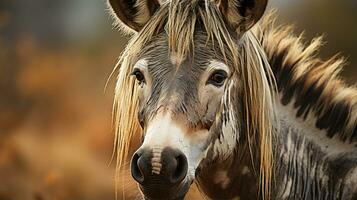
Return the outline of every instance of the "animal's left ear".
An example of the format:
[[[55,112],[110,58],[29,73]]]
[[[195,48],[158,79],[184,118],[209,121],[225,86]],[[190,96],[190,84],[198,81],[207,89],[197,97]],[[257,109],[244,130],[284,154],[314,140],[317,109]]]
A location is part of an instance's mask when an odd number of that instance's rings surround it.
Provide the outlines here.
[[[256,24],[263,15],[266,8],[268,0],[216,0],[217,3],[224,17],[230,28],[234,29],[236,32],[241,33],[246,31]]]

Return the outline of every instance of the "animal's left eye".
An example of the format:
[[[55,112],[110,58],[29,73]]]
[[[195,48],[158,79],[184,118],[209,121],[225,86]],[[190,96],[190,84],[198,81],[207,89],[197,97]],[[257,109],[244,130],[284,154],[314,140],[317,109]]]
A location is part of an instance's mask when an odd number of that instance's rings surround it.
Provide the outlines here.
[[[218,70],[214,72],[213,72],[209,78],[207,82],[207,84],[211,84],[217,87],[221,87],[224,83],[228,76],[226,72],[223,70]]]

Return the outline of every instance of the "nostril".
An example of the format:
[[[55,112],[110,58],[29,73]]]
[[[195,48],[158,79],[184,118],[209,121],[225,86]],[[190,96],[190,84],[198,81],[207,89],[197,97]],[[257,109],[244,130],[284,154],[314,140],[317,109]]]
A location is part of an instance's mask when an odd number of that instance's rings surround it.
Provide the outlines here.
[[[131,164],[131,173],[133,178],[139,183],[143,183],[144,179],[143,173],[142,172],[142,168],[141,170],[139,162],[140,160],[140,155],[137,153],[135,153],[132,159]]]
[[[176,164],[176,168],[171,178],[171,182],[173,183],[177,183],[180,182],[186,177],[188,169],[188,165],[187,160],[185,155],[181,154],[175,158]]]

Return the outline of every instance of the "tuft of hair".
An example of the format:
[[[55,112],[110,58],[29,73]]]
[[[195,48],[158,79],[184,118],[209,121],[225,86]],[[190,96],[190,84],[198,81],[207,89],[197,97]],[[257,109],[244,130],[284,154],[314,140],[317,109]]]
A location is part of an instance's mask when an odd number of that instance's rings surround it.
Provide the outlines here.
[[[239,33],[232,35],[227,29],[222,15],[216,3],[210,0],[205,0],[203,4],[201,0],[173,0],[169,1],[165,1],[140,32],[134,35],[122,54],[116,67],[119,71],[115,92],[114,108],[113,111],[116,134],[114,144],[117,161],[117,169],[119,173],[124,167],[126,162],[129,158],[130,146],[137,134],[141,134],[141,130],[137,119],[138,105],[138,100],[137,87],[134,80],[130,75],[133,67],[137,60],[141,50],[150,40],[161,32],[166,31],[168,37],[168,41],[170,52],[175,54],[177,58],[184,59],[194,46],[192,46],[197,23],[201,21],[208,37],[207,41],[217,45],[224,56],[228,66],[230,66],[235,73],[239,74],[243,85],[244,116],[245,120],[243,126],[245,130],[243,134],[247,134],[248,144],[252,157],[258,155],[259,165],[259,175],[260,191],[263,199],[269,199],[273,165],[272,144],[272,126],[274,118],[274,102],[272,85],[274,87],[273,75],[270,69],[268,60],[259,42],[253,33],[249,31],[243,34]],[[238,38],[240,42],[237,45]]]
[[[306,45],[303,41],[303,34],[296,36],[293,32],[292,26],[276,26],[276,19],[274,11],[268,14],[254,30],[267,55],[277,82],[282,104],[286,105],[292,102],[296,110],[296,117],[306,120],[311,115],[316,119],[315,126],[320,129],[326,130],[327,136],[337,138],[342,142],[346,142],[353,143],[357,142],[357,88],[347,85],[339,78],[339,74],[345,64],[345,59],[337,55],[326,61],[321,60],[317,56],[318,51],[323,43],[322,37],[318,37],[312,40],[310,44]]]

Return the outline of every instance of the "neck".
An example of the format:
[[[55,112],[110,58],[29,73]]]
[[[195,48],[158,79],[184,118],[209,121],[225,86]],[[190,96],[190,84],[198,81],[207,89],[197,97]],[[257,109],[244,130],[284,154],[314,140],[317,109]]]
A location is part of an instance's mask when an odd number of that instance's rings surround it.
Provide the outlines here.
[[[335,199],[341,197],[344,199],[353,199],[357,194],[350,192],[357,189],[352,183],[356,182],[356,178],[357,172],[355,168],[357,165],[356,147],[351,144],[347,145],[339,140],[326,137],[325,131],[314,128],[313,124],[314,120],[311,117],[306,120],[300,120],[295,117],[294,111],[290,105],[283,106],[279,102],[276,106],[278,111],[276,130],[273,146],[274,150],[274,171],[272,191],[272,199],[300,199],[304,198],[311,199]],[[248,150],[239,149],[237,152],[242,152],[233,155],[225,161],[217,161],[211,163],[200,172],[197,178],[197,182],[200,188],[207,197],[211,199],[258,199],[259,189],[259,180],[257,174],[260,170],[256,167],[253,167]],[[345,186],[344,183],[351,183],[352,186]]]
[[[346,144],[342,142],[337,138],[328,138],[325,131],[314,127],[314,119],[308,115],[308,120],[300,120],[295,117],[294,111],[290,105],[284,106],[277,104],[278,116],[278,131],[274,142],[275,170],[273,192],[274,199],[300,199],[304,198],[311,199],[353,199],[354,185],[348,186],[344,184],[355,182],[352,177],[356,175],[357,160],[356,149],[352,144]]]

